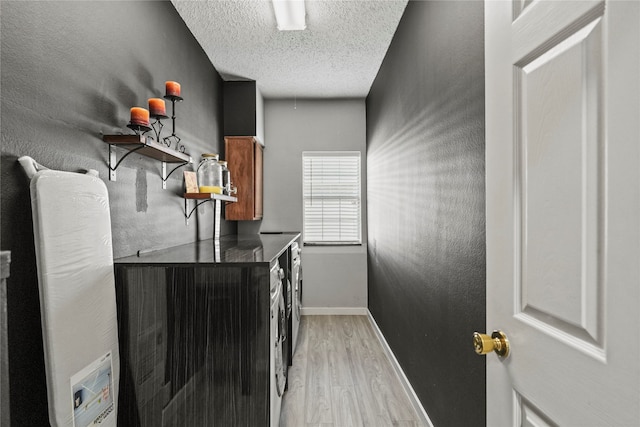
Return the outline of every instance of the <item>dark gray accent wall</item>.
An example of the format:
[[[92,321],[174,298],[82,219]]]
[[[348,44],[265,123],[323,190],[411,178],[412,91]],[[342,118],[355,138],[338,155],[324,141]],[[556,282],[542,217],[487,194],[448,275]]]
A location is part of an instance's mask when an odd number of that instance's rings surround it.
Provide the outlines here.
[[[368,280],[369,308],[433,423],[438,427],[484,426],[485,422],[485,359],[476,355],[471,344],[472,332],[485,329],[485,197],[484,174],[484,86],[483,3],[475,1],[410,1],[367,100],[368,252]]]
[[[12,251],[12,274],[8,281],[8,328],[12,426],[48,426],[37,281],[28,180],[15,159],[27,154],[49,168],[71,171],[95,168],[106,183],[110,196],[114,254],[116,258],[144,250],[161,248],[213,237],[213,213],[210,204],[201,207],[186,226],[183,210],[182,168],[169,177],[166,190],[162,190],[161,163],[137,154],[130,155],[118,168],[116,182],[108,181],[108,146],[102,142],[101,134],[127,132],[130,106],[147,106],[147,98],[164,96],[164,82],[172,79],[181,83],[184,100],[176,106],[177,133],[197,164],[201,152],[222,151],[222,80],[169,1],[60,1],[44,2],[2,1],[1,8],[1,249]],[[236,229],[235,223],[222,223],[222,234],[234,234]],[[164,132],[172,128],[168,120]],[[118,148],[118,159],[125,151]]]

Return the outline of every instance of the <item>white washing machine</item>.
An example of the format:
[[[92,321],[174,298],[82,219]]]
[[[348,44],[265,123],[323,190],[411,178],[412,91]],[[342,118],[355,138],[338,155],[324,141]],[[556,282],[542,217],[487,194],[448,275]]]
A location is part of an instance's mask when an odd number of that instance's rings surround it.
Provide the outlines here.
[[[278,427],[279,423],[282,401],[282,396],[285,391],[286,380],[283,353],[283,342],[286,336],[286,317],[285,304],[282,286],[282,280],[284,277],[284,272],[276,261],[270,272],[270,294],[271,298],[270,309],[270,383],[270,427]]]
[[[299,333],[299,326],[301,317],[302,299],[302,276],[300,248],[297,242],[293,242],[291,246],[292,272],[292,288],[293,295],[291,321],[292,330],[291,337],[291,344],[292,346],[291,355],[292,360],[295,353],[297,344],[297,340]]]

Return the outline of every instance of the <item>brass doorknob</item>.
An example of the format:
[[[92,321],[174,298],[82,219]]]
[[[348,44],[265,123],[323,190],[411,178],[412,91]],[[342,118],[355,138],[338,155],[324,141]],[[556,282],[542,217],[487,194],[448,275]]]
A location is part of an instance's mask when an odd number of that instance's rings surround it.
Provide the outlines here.
[[[508,357],[510,349],[509,341],[506,335],[501,331],[493,331],[491,336],[483,334],[474,331],[473,338],[473,345],[477,354],[484,355],[493,351],[500,357],[504,358]]]

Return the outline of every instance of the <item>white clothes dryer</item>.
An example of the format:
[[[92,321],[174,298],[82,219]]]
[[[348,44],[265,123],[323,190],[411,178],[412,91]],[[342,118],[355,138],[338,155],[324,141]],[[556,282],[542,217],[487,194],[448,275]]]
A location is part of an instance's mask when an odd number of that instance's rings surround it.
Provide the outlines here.
[[[283,353],[283,342],[286,336],[286,317],[285,304],[282,286],[282,280],[284,273],[281,269],[277,260],[270,270],[270,295],[271,299],[270,308],[270,354],[270,427],[279,427],[279,422],[282,403],[282,397],[285,391],[286,381]]]

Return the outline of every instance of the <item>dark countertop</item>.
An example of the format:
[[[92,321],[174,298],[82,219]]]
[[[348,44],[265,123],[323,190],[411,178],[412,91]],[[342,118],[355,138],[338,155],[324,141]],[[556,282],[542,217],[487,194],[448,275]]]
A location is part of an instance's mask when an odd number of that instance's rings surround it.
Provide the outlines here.
[[[217,242],[212,239],[205,240],[169,248],[116,259],[114,263],[119,265],[128,264],[213,264],[219,265],[226,264],[242,264],[269,263],[282,254],[287,247],[301,235],[296,231],[276,234],[261,234],[221,236]]]

